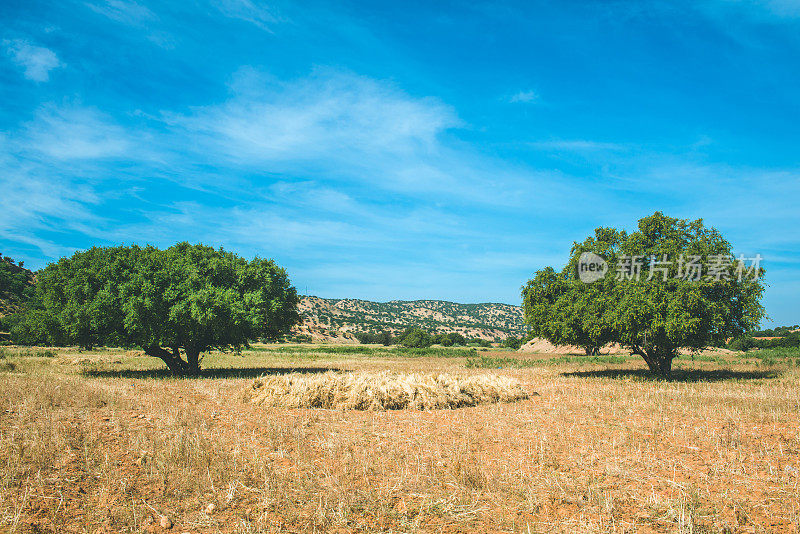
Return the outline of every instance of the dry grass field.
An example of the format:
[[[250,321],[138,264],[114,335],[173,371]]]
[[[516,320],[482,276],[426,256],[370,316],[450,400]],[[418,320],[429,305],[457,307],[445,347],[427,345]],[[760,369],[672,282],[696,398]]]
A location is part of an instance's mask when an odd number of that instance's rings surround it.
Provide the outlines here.
[[[109,350],[78,354],[75,349],[56,349],[53,356],[42,352],[7,348],[0,362],[0,531],[87,533],[118,532],[235,533],[286,532],[797,532],[800,515],[800,375],[795,361],[761,361],[734,356],[707,361],[680,359],[675,382],[650,381],[638,360],[585,363],[539,355],[491,354],[481,364],[458,357],[442,358],[260,350],[238,356],[210,354],[204,362],[207,372],[201,379],[172,379],[161,370],[160,362],[130,352]],[[503,375],[518,379],[530,395],[527,400],[444,410],[365,411],[264,407],[246,402],[244,393],[261,373],[322,372],[332,369]]]

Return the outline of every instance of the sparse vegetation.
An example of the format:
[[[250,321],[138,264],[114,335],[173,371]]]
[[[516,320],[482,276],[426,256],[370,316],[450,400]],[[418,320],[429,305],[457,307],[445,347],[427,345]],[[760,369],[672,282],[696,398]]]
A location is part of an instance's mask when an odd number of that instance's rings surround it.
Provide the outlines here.
[[[614,525],[658,532],[739,532],[767,526],[774,532],[792,531],[800,504],[796,490],[800,457],[796,429],[800,416],[796,395],[800,376],[793,349],[716,354],[718,361],[682,356],[676,359],[676,382],[653,380],[639,357],[587,363],[586,358],[537,355],[510,357],[490,373],[518,380],[527,391],[540,393],[529,400],[423,412],[402,409],[384,413],[257,406],[240,399],[259,375],[278,377],[291,371],[315,378],[330,370],[485,376],[486,369],[463,369],[466,358],[404,357],[403,350],[441,350],[474,354],[474,349],[434,348],[334,347],[368,352],[323,353],[320,346],[291,346],[269,345],[237,355],[213,352],[206,356],[203,379],[174,379],[159,361],[135,351],[55,349],[56,357],[21,356],[26,349],[6,348],[0,360],[15,366],[0,373],[0,530],[19,532],[111,531],[118,532],[160,531],[161,516],[168,518],[174,532],[214,533],[347,531],[608,532]],[[525,359],[553,361],[529,366],[509,363]]]
[[[527,332],[521,307],[498,303],[464,304],[433,300],[376,302],[353,299],[327,299],[311,296],[301,297],[299,309],[303,320],[303,329],[307,332],[321,333],[323,329],[329,335],[332,331],[341,334],[352,331],[364,343],[384,343],[383,339],[370,336],[396,336],[411,328],[421,329],[434,336],[446,334],[456,334],[461,337],[504,338],[510,335],[523,336]]]

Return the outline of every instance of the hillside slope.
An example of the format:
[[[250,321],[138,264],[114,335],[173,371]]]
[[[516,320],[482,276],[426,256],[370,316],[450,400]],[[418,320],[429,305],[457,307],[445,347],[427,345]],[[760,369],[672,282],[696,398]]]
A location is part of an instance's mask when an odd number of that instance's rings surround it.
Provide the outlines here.
[[[316,340],[354,342],[353,332],[384,332],[397,333],[411,326],[420,327],[431,333],[443,333],[458,332],[466,337],[492,340],[496,338],[504,339],[510,335],[523,336],[525,331],[522,307],[496,303],[464,304],[434,300],[376,302],[353,299],[328,299],[311,296],[303,296],[298,309],[304,322],[294,332],[309,335]]]

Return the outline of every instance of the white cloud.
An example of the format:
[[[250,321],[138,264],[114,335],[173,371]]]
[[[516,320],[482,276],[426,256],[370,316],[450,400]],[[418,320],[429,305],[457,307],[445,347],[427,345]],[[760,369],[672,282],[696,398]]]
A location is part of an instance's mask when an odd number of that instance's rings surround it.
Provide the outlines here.
[[[243,20],[249,22],[266,31],[271,31],[270,26],[280,21],[271,9],[250,0],[219,0],[213,3],[217,9],[226,16]]]
[[[22,243],[38,248],[47,257],[53,258],[70,253],[75,250],[54,241],[52,237],[53,232],[77,231],[90,234],[99,219],[87,205],[98,203],[98,197],[90,187],[63,178],[46,167],[16,157],[13,145],[0,136],[0,195],[2,206],[0,210],[0,233],[5,239]]]
[[[244,68],[231,85],[232,97],[224,103],[196,108],[187,114],[164,113],[164,120],[173,132],[175,151],[193,147],[193,158],[217,165],[241,166],[275,174],[287,174],[332,182],[357,183],[370,188],[411,195],[442,198],[445,202],[462,201],[495,206],[524,204],[523,192],[530,192],[533,185],[541,193],[541,177],[527,169],[519,168],[482,154],[472,146],[460,143],[454,138],[463,124],[453,109],[434,98],[411,96],[388,82],[330,69],[320,69],[307,77],[286,82],[274,79]]]
[[[102,0],[95,2],[87,2],[85,5],[94,12],[114,21],[136,29],[138,34],[160,47],[171,50],[175,45],[175,37],[169,32],[159,28],[160,24],[159,17],[147,7],[132,0]]]
[[[37,112],[35,120],[30,123],[25,134],[24,148],[35,150],[47,156],[61,160],[76,160],[113,158],[125,156],[135,159],[142,155],[133,152],[133,144],[126,131],[100,112],[91,108],[79,107],[58,107],[51,105],[46,105]]]
[[[613,151],[624,150],[628,147],[624,144],[586,140],[577,139],[579,140],[553,140],[533,142],[529,143],[530,146],[546,150],[557,151],[572,151],[576,152],[597,151]]]
[[[433,99],[415,99],[390,86],[365,77],[329,71],[320,72],[311,77],[286,83],[263,77],[251,71],[243,71],[232,86],[236,96],[224,104],[196,109],[194,116],[170,116],[170,120],[185,129],[204,136],[207,142],[222,147],[234,158],[252,161],[263,161],[330,156],[340,153],[401,154],[434,148],[437,136],[445,130],[460,124],[454,112],[448,107]]]
[[[134,26],[140,26],[157,18],[149,8],[131,0],[104,0],[104,1],[93,3],[86,3],[86,6],[97,13],[117,22]]]
[[[15,63],[23,68],[25,77],[31,80],[39,82],[45,82],[49,80],[49,75],[50,71],[63,65],[54,52],[47,48],[35,45],[23,40],[16,39],[2,41],[7,53]]]
[[[539,100],[539,95],[535,91],[529,90],[524,90],[518,92],[510,97],[509,98],[510,103],[531,103]]]

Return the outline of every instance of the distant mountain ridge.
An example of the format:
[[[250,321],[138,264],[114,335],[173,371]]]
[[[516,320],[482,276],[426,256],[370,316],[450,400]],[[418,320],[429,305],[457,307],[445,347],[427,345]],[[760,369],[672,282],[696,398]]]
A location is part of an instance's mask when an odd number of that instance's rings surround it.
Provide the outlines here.
[[[295,329],[295,333],[309,335],[315,340],[330,341],[355,342],[354,332],[382,332],[398,333],[408,327],[419,327],[431,333],[444,333],[457,332],[468,338],[480,338],[489,340],[504,339],[509,336],[523,336],[526,332],[522,307],[498,303],[463,304],[437,300],[430,300],[375,302],[357,299],[332,299],[302,295],[299,308],[303,324]]]

